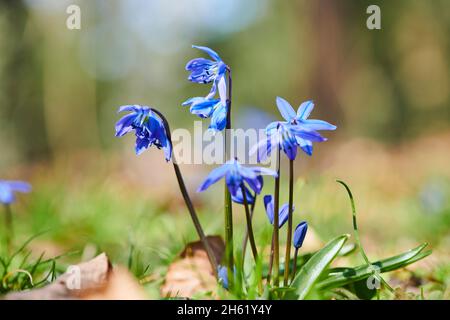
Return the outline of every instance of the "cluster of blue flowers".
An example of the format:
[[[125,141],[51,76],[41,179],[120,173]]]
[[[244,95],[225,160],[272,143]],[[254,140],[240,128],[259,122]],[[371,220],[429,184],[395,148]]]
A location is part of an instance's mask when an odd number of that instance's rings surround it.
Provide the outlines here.
[[[301,103],[297,111],[283,98],[277,96],[276,104],[280,113],[284,120],[269,123],[265,130],[267,136],[254,146],[250,152],[257,153],[257,160],[262,161],[274,151],[283,151],[291,162],[296,159],[299,149],[311,157],[313,151],[313,143],[327,141],[318,131],[329,130],[335,130],[336,126],[322,120],[308,119],[314,108],[314,104],[311,100]],[[211,59],[201,58],[195,58],[187,63],[186,70],[190,72],[188,79],[194,83],[211,84],[211,89],[205,97],[192,97],[181,104],[189,107],[191,113],[202,118],[211,118],[209,129],[215,131],[220,131],[227,128],[231,103],[231,70],[215,51],[207,47],[193,46],[209,55]],[[254,204],[263,187],[263,176],[268,175],[277,178],[277,172],[261,167],[245,167],[236,158],[230,160],[210,173],[198,189],[199,192],[204,191],[223,178],[234,203],[243,204],[246,208],[248,232],[255,258],[257,258],[252,231],[248,205]],[[168,126],[161,114],[151,107],[135,105],[126,105],[119,108],[119,112],[129,112],[116,123],[116,136],[122,136],[134,130],[136,138],[135,153],[140,154],[146,149],[153,145],[163,150],[167,161],[171,160],[172,154],[172,145]],[[264,195],[264,203],[267,217],[272,226],[277,219],[279,229],[289,220],[289,230],[292,230],[291,217],[294,210],[291,199],[289,204],[283,204],[276,214],[275,210],[276,206],[272,195]],[[301,247],[305,238],[308,226],[307,221],[302,221],[295,229],[292,243],[296,250]],[[224,287],[229,288],[228,278],[231,268],[229,264],[227,268],[216,264],[217,274]],[[188,194],[182,190],[189,209],[191,205]],[[181,174],[177,171],[177,178]]]
[[[186,70],[191,72],[188,79],[193,82],[205,84],[213,83],[210,92],[204,97],[194,97],[189,99],[182,103],[183,106],[190,106],[190,112],[202,118],[211,118],[211,122],[209,129],[216,131],[221,131],[226,128],[227,122],[228,103],[227,96],[227,84],[226,75],[229,70],[228,66],[222,60],[218,54],[210,48],[199,46],[192,46],[205,52],[214,60],[202,58],[196,58],[190,61],[186,65]]]

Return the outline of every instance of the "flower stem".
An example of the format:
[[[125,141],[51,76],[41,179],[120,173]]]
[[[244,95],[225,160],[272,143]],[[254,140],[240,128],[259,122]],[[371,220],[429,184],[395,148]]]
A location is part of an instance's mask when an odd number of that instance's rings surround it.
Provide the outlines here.
[[[273,267],[274,271],[274,277],[273,282],[275,287],[279,285],[279,279],[280,275],[279,270],[279,202],[280,180],[280,147],[278,147],[277,152],[277,159],[276,166],[277,176],[275,179],[274,203],[274,215],[273,228],[274,246],[273,251],[274,259],[274,263]]]
[[[172,161],[179,187],[186,205],[190,214],[192,220],[196,229],[198,235],[206,251],[207,255],[212,267],[214,275],[217,277],[218,264],[211,247],[205,235],[202,227],[191,200],[188,193],[185,185],[184,180],[179,167],[172,153]],[[160,117],[163,122],[169,143],[173,146],[171,136],[170,128],[167,120],[161,112],[153,108],[152,107],[152,111],[156,113]]]
[[[6,236],[6,242],[8,252],[10,250],[13,237],[13,229],[12,212],[11,208],[9,204],[6,204],[4,205],[5,209],[5,216]]]
[[[297,264],[298,250],[300,249],[296,248],[295,247],[294,259],[294,263],[292,275],[291,282],[292,283],[295,277],[297,270]]]
[[[249,233],[248,235],[248,230],[246,229],[243,241],[242,248],[242,259],[243,263],[245,261],[246,251],[248,241]],[[257,195],[255,193],[254,197],[254,201],[251,205],[250,209],[250,213],[251,221],[253,218],[254,210],[256,202]]]
[[[290,257],[292,241],[293,216],[293,185],[294,175],[293,160],[290,160],[289,173],[289,209],[288,220],[287,237],[286,248],[285,259],[284,282],[284,286],[288,286],[289,274],[290,261]]]
[[[243,196],[243,200],[245,209],[246,217],[247,229],[251,247],[254,258],[256,263],[258,262],[258,255],[255,241],[254,236],[252,225],[251,217],[246,195],[244,186],[242,185],[241,184],[241,188]]]
[[[226,245],[225,254],[229,283],[229,287],[232,288],[234,280],[234,265],[233,232],[233,228],[232,205],[231,195],[225,183],[224,192],[225,203],[224,204],[225,226],[225,243]],[[227,113],[227,120],[225,134],[225,160],[229,160],[230,154],[230,144],[231,114],[232,85],[232,80],[231,69],[227,66],[228,74]]]
[[[267,283],[270,283],[272,272],[273,267],[274,247],[274,234],[272,233],[271,247],[270,251],[269,268],[267,278]]]

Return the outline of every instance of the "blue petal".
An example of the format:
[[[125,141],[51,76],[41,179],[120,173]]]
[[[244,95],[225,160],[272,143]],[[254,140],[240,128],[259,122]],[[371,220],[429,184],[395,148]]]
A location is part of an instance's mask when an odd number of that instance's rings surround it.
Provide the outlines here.
[[[287,156],[290,160],[295,160],[297,153],[297,147],[296,142],[295,140],[295,144],[291,142],[293,141],[287,140],[283,140],[283,150]]]
[[[322,120],[311,119],[309,120],[301,120],[300,125],[304,126],[311,130],[335,130],[336,128],[336,126],[331,124],[327,122]]]
[[[20,181],[7,181],[7,183],[12,191],[26,193],[30,192],[32,188],[30,184],[26,182]]]
[[[216,131],[221,131],[226,128],[227,120],[227,107],[221,104],[219,104],[215,109],[213,112],[211,119],[211,123],[209,127],[209,129]]]
[[[307,155],[312,156],[313,150],[313,145],[311,141],[306,140],[299,137],[297,137],[297,142],[302,150],[307,154]]]
[[[128,111],[138,112],[139,110],[139,106],[135,105],[126,105],[119,107],[118,112],[119,113],[123,112]]]
[[[243,204],[244,202],[242,191],[243,190],[239,189],[236,194],[237,195],[233,195],[232,198],[233,202],[240,204]],[[244,187],[246,196],[246,200],[248,204],[253,204],[255,200],[255,198],[254,196],[247,187]]]
[[[189,71],[197,69],[201,69],[209,67],[214,64],[215,64],[215,62],[208,59],[202,58],[196,58],[191,60],[186,64],[185,69]]]
[[[277,130],[280,125],[283,125],[283,122],[279,121],[275,121],[270,123],[266,126],[265,130],[266,134],[270,134],[275,130]]]
[[[280,228],[287,222],[289,215],[289,205],[287,204],[285,204],[280,208],[279,213],[279,228]],[[294,211],[294,208],[293,209]]]
[[[262,175],[270,175],[276,177],[277,177],[277,173],[273,170],[267,168],[261,167],[253,167],[249,169],[253,170],[256,173]]]
[[[190,107],[190,112],[195,115],[197,115],[203,118],[207,118],[211,116],[213,114],[215,105],[220,101],[216,99],[214,100],[205,100],[205,101],[194,104]]]
[[[311,130],[306,130],[300,126],[298,125],[294,125],[289,127],[292,134],[301,138],[314,142],[322,142],[327,140],[327,139],[321,136],[318,132]]]
[[[285,120],[289,122],[295,118],[296,116],[295,110],[292,107],[286,100],[280,97],[277,97],[276,99],[276,103],[279,110],[282,116]]]
[[[228,171],[226,175],[226,183],[229,191],[232,196],[234,195],[235,197],[237,194],[238,190],[240,190],[243,180],[241,176],[237,173],[235,173],[231,171]]]
[[[305,120],[307,119],[314,108],[314,104],[312,100],[310,100],[302,103],[299,107],[296,118],[298,120]]]
[[[224,289],[228,289],[229,288],[228,275],[228,271],[226,267],[224,266],[220,266],[219,264],[218,268],[217,273],[219,280],[219,281]]]
[[[274,207],[273,198],[271,195],[267,195],[265,196],[264,197],[264,203],[267,217],[268,217],[270,223],[273,224],[274,216]]]
[[[299,224],[298,224],[294,232],[293,243],[295,248],[297,249],[301,247],[304,241],[307,231],[308,225],[306,221],[303,221]]]
[[[198,46],[194,45],[192,47],[203,51],[207,53],[209,55],[216,61],[222,61],[219,55],[213,50],[207,47],[202,46]]]
[[[128,114],[123,117],[116,123],[115,128],[116,132],[115,136],[119,137],[124,135],[129,132],[133,129],[132,126],[133,123],[136,118],[136,114],[132,113]]]
[[[0,202],[4,204],[10,204],[14,202],[15,201],[15,197],[14,194],[8,187],[4,186],[0,186]]]
[[[135,151],[137,155],[139,155],[149,147],[150,143],[150,141],[148,137],[144,136],[145,137],[139,137],[139,135],[136,139]]]
[[[230,168],[230,165],[226,163],[226,164],[212,170],[200,187],[198,188],[197,192],[201,192],[205,190],[211,185],[215,183],[219,180],[225,176]]]
[[[203,97],[193,97],[191,98],[190,98],[182,103],[182,106],[187,106],[197,104],[205,100],[205,98]]]
[[[225,76],[221,76],[219,80],[218,81],[218,88],[220,100],[223,105],[226,105],[227,101],[227,88],[226,83]]]

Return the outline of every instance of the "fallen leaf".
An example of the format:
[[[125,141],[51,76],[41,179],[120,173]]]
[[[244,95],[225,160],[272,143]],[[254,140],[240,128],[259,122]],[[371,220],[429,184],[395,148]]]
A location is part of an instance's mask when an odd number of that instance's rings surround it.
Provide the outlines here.
[[[75,265],[69,267],[67,271],[56,279],[56,280],[45,287],[17,292],[13,292],[6,295],[3,299],[10,300],[60,300],[83,299],[144,299],[145,297],[143,290],[138,283],[126,269],[119,267],[113,268],[106,254],[102,253],[91,260]]]
[[[180,297],[191,298],[195,295],[201,293],[213,292],[217,287],[217,281],[205,250],[201,241],[197,241],[188,244],[180,254],[178,259],[172,263],[169,267],[165,278],[165,282],[161,288],[161,295],[164,297]],[[220,236],[207,236],[207,240],[211,247],[217,261],[221,261],[225,248],[225,244]]]

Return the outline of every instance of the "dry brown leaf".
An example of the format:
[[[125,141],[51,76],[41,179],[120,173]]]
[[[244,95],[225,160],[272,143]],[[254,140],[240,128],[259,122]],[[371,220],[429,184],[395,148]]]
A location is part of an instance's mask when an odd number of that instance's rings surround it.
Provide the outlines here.
[[[165,280],[165,282],[161,288],[161,295],[165,297],[192,297],[197,293],[214,292],[217,287],[217,282],[214,276],[213,270],[209,262],[208,258],[201,241],[197,241],[187,244],[185,248],[181,253],[178,260],[174,261],[169,267]],[[225,248],[225,244],[220,236],[207,236],[207,239],[216,257],[216,261],[221,261]]]
[[[8,300],[47,300],[90,299],[144,299],[144,292],[135,279],[123,268],[117,268],[113,269],[109,260],[106,254],[102,253],[93,259],[70,267],[67,272],[63,274],[50,284],[42,288],[10,293],[3,297]]]
[[[120,266],[114,268],[110,274],[106,286],[101,290],[90,291],[86,294],[81,296],[82,299],[87,300],[142,300],[146,299],[146,295],[143,289],[136,280],[129,272],[126,268]]]

